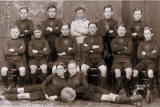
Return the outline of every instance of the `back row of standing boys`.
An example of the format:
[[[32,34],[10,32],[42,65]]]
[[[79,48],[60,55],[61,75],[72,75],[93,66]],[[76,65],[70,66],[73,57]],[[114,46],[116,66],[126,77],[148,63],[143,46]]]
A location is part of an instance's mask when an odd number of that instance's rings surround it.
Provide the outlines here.
[[[40,78],[42,82],[50,73],[47,69],[51,69],[52,73],[55,73],[56,67],[56,62],[61,61],[67,63],[74,58],[79,63],[79,67],[76,67],[87,77],[87,72],[90,67],[94,66],[98,67],[101,73],[100,82],[100,86],[107,89],[107,84],[106,80],[108,75],[109,79],[110,72],[113,71],[115,75],[116,81],[116,90],[118,91],[124,88],[128,91],[127,87],[130,85],[131,77],[138,82],[138,74],[142,71],[146,70],[148,75],[149,81],[147,95],[151,94],[153,86],[154,73],[156,66],[156,59],[158,56],[158,47],[156,43],[152,41],[153,33],[152,28],[148,27],[144,24],[141,19],[142,15],[142,9],[135,9],[133,13],[134,21],[128,28],[125,24],[119,24],[112,17],[113,13],[113,9],[111,5],[105,6],[103,11],[104,15],[104,19],[101,19],[98,23],[90,22],[84,17],[85,13],[85,9],[79,6],[75,11],[77,18],[71,22],[71,28],[69,24],[62,24],[61,20],[56,18],[57,8],[53,4],[47,8],[48,18],[47,20],[43,21],[41,26],[37,25],[33,28],[33,22],[27,18],[28,14],[28,8],[21,8],[19,12],[20,14],[20,19],[16,21],[15,25],[18,27],[12,27],[10,32],[11,38],[5,46],[4,51],[4,62],[1,67],[1,73],[2,79],[7,89],[8,88],[13,87],[13,78],[12,74],[11,67],[15,67],[19,70],[18,85],[24,85],[28,76],[27,67],[23,57],[25,52],[26,61],[30,69],[30,75],[32,84],[36,84],[37,73],[37,69],[41,69],[41,76]],[[122,84],[122,74],[125,74],[125,82],[126,83]]]

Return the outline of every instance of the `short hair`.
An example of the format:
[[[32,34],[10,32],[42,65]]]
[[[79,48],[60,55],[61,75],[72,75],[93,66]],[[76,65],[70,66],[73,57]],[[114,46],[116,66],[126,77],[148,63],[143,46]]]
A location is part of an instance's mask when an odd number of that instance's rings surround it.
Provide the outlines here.
[[[138,8],[135,8],[133,12],[133,15],[135,11],[141,11],[142,14],[142,9]]]
[[[104,10],[107,8],[111,8],[111,11],[113,11],[113,9],[112,5],[108,4],[110,5],[106,5],[104,6]]]
[[[20,28],[19,30],[18,26],[13,26],[9,29],[11,30],[14,29],[18,29],[20,32]]]
[[[63,26],[66,25],[69,27],[70,30],[70,25],[71,27],[70,23],[62,23],[61,30]]]
[[[80,10],[83,10],[85,13],[85,8],[83,7],[79,7],[75,9],[75,13],[76,12]]]
[[[153,29],[151,27],[147,26],[143,29],[145,30],[143,31],[148,30],[152,33],[154,33]]]
[[[24,9],[28,12],[29,11],[28,7],[22,7],[18,10],[20,11]]]
[[[128,28],[126,24],[125,23],[121,23],[117,26],[119,27],[121,26],[124,27],[127,31]]]
[[[54,5],[50,5],[49,7],[48,5],[47,11],[52,8],[56,8],[55,9],[57,12],[57,7]]]
[[[55,63],[56,67],[59,66],[63,66],[63,68],[66,68],[66,66],[65,62],[58,60],[60,61],[56,61]]]
[[[77,61],[75,60],[70,60],[67,65],[72,64],[76,63],[75,64],[77,65]]]
[[[89,25],[94,24],[95,24],[97,28],[97,22],[95,21],[90,21],[88,25],[89,28]]]
[[[42,29],[40,25],[38,24],[36,24],[33,29],[34,31],[37,30],[41,30],[42,32]]]

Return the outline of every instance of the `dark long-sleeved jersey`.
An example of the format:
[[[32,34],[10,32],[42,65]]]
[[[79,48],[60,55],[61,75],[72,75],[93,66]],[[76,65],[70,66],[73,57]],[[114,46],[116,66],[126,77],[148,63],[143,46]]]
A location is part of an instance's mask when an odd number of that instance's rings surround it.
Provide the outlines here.
[[[98,31],[99,35],[103,36],[114,37],[116,36],[117,29],[118,25],[117,21],[113,19],[101,19],[98,24]],[[110,30],[113,30],[113,33],[109,33]]]
[[[149,61],[150,62],[154,60],[158,57],[159,50],[158,46],[156,42],[152,40],[148,41],[143,41],[139,44],[137,57],[139,57],[137,58],[146,62],[147,61]],[[146,52],[146,55],[144,55],[143,56],[142,51]]]
[[[47,41],[43,38],[36,39],[36,38],[32,40],[29,44],[29,54],[31,58],[38,59],[42,57],[47,57],[45,56],[49,55],[49,46]],[[33,53],[33,50],[38,50],[38,53]]]
[[[103,53],[103,46],[104,48],[102,40],[103,39],[99,36],[93,36],[89,35],[91,36],[86,37],[84,40],[83,46],[84,56],[83,55],[84,59],[91,58],[98,58],[102,57]],[[94,49],[93,46],[96,45],[99,47]]]
[[[20,34],[24,34],[24,37],[29,37],[30,38],[33,33],[33,21],[28,19],[23,20],[19,19],[21,20],[17,20],[15,23],[16,27],[17,25],[20,31]]]
[[[122,61],[120,60],[124,61],[123,60],[125,61],[126,60],[130,60],[130,55],[132,54],[133,48],[133,43],[132,39],[127,36],[121,37],[117,36],[119,37],[116,37],[116,38],[112,40],[111,45],[111,47],[113,51],[113,55],[114,59]]]
[[[23,52],[24,54],[25,49],[25,45],[23,40],[21,39],[13,39],[9,40],[6,44],[6,46],[4,50],[5,56],[15,57],[22,56]],[[9,49],[14,49],[14,52],[9,51]]]
[[[144,22],[140,21],[135,21],[129,25],[130,29],[130,32],[133,33],[137,33],[137,36],[131,36],[133,40],[144,40],[144,35],[143,31],[144,33],[144,28],[146,25]]]
[[[54,42],[56,38],[56,37],[60,36],[61,32],[60,29],[61,31],[62,21],[60,19],[52,18],[48,18],[48,19],[42,22],[43,31],[44,35],[49,43],[51,42],[49,41],[53,42],[52,41]],[[52,31],[47,30],[48,27],[51,27],[52,29]]]
[[[60,36],[62,37],[58,37],[55,41],[55,45],[57,54],[60,53],[65,52],[65,55],[59,56],[57,57],[66,58],[73,58],[74,59],[76,54],[77,46],[75,45],[77,45],[76,41],[73,37],[69,36],[65,37],[66,36]]]
[[[68,78],[67,82],[68,86],[76,90],[77,93],[79,93],[83,91],[88,89],[88,83],[85,76],[80,72],[78,72],[73,76]]]
[[[60,77],[56,74],[51,74],[53,75],[49,75],[44,81],[41,85],[41,88],[44,95],[46,94],[50,96],[55,95],[60,95],[62,89],[67,86],[67,83],[65,78],[62,78]]]
[[[117,33],[118,24],[116,20],[112,19],[101,19],[98,23],[98,33],[103,39],[103,43],[105,47],[110,54],[112,53],[111,47],[111,43],[112,39],[116,37]],[[112,30],[114,32],[109,32]]]

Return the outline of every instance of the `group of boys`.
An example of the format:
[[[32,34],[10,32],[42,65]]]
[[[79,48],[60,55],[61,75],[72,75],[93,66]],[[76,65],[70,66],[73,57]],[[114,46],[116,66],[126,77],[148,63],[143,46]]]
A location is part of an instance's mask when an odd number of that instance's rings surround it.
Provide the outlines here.
[[[10,88],[14,87],[14,73],[12,68],[16,68],[19,72],[18,77],[18,85],[23,86],[27,80],[29,74],[31,79],[32,84],[37,84],[37,73],[39,68],[41,70],[40,77],[42,83],[50,73],[47,69],[51,69],[53,74],[56,72],[56,62],[61,61],[65,62],[66,64],[71,60],[77,60],[79,66],[77,67],[86,77],[89,68],[93,66],[98,68],[100,72],[100,86],[104,88],[109,88],[107,84],[107,80],[112,72],[115,74],[116,83],[116,91],[118,92],[122,89],[129,90],[132,78],[139,83],[138,74],[142,71],[146,70],[149,80],[148,88],[147,93],[147,101],[150,102],[152,93],[153,83],[154,77],[154,73],[156,69],[156,59],[157,59],[159,50],[157,45],[152,38],[154,34],[152,28],[146,26],[142,20],[142,9],[135,9],[133,13],[134,21],[129,27],[122,23],[118,25],[117,21],[112,18],[113,13],[113,9],[111,5],[104,6],[104,19],[101,19],[98,23],[90,21],[90,22],[84,17],[85,13],[85,9],[83,7],[79,7],[75,10],[76,14],[76,19],[71,24],[71,28],[69,24],[62,24],[61,20],[56,18],[57,8],[53,5],[47,7],[48,19],[42,22],[42,27],[39,25],[35,25],[33,28],[33,22],[27,18],[28,14],[28,8],[20,8],[20,20],[17,20],[15,24],[18,27],[13,27],[10,32],[11,38],[5,46],[4,51],[5,60],[2,66],[1,71],[1,76],[6,88]],[[124,74],[126,78],[122,78],[122,74]],[[47,64],[54,61],[54,64]],[[29,73],[27,68],[27,64],[29,67]],[[26,62],[24,61],[26,56]],[[123,85],[124,79],[125,81]]]

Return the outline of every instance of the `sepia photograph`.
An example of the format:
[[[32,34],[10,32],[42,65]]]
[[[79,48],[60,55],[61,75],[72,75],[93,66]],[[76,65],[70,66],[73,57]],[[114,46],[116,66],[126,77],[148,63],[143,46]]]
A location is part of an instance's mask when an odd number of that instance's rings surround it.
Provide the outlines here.
[[[160,107],[160,34],[160,0],[0,0],[0,107],[57,107],[61,106],[70,107],[90,107]]]

